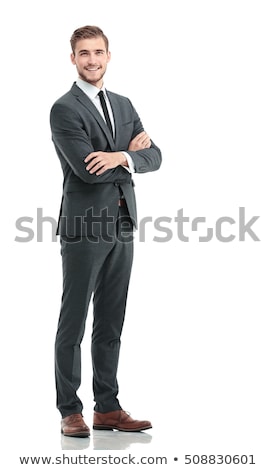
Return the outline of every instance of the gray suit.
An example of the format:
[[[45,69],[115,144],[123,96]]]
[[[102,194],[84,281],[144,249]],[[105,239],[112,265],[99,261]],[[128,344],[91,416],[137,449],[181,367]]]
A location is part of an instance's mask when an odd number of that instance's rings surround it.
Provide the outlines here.
[[[64,173],[63,196],[60,211],[58,232],[61,236],[61,250],[63,262],[63,292],[61,309],[55,345],[57,398],[57,405],[63,417],[82,412],[82,404],[76,393],[81,383],[80,373],[81,369],[80,347],[83,336],[90,299],[93,293],[94,315],[92,342],[93,384],[96,411],[105,412],[121,409],[117,398],[118,388],[116,376],[120,345],[120,337],[124,320],[126,300],[132,263],[133,250],[131,232],[137,221],[136,205],[133,180],[130,173],[121,166],[108,170],[104,174],[97,176],[88,172],[84,160],[87,155],[95,151],[113,152],[118,151],[127,151],[130,141],[143,130],[141,121],[130,101],[125,97],[109,92],[108,96],[113,111],[115,126],[115,135],[114,139],[101,115],[88,97],[77,85],[73,84],[71,90],[55,102],[51,110],[50,119],[53,141]],[[136,172],[141,173],[157,170],[161,163],[161,152],[153,142],[151,148],[137,151],[128,151],[133,160]],[[126,207],[119,207],[119,201],[123,198],[126,203]]]
[[[70,236],[81,235],[91,235],[93,230],[88,224],[79,224],[79,216],[84,217],[88,208],[93,205],[95,214],[99,214],[103,208],[108,206],[109,215],[116,217],[118,209],[117,205],[119,192],[118,188],[119,184],[125,197],[131,219],[135,225],[137,218],[135,197],[131,175],[122,166],[107,171],[99,176],[89,174],[83,161],[88,154],[95,151],[105,151],[109,152],[126,151],[131,140],[144,129],[139,117],[128,98],[109,92],[108,96],[112,107],[115,123],[115,141],[111,135],[109,129],[96,108],[82,90],[74,84],[69,92],[59,99],[52,108],[50,118],[53,140],[58,155],[60,159],[64,175],[63,199],[60,213],[61,217],[59,225],[58,234]],[[153,142],[151,148],[138,151],[128,151],[134,162],[136,173],[142,173],[157,170],[161,163],[161,153]]]

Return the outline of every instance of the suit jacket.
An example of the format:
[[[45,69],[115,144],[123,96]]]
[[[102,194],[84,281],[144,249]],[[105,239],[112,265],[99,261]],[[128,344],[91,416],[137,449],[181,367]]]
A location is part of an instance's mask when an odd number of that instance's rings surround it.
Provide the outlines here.
[[[114,152],[127,150],[133,160],[136,172],[141,173],[157,170],[161,163],[161,151],[152,141],[151,148],[138,151],[128,151],[130,141],[139,133],[144,130],[138,115],[128,98],[111,92],[107,92],[114,115],[115,127],[115,137],[113,138],[104,120],[88,96],[74,83],[70,91],[57,100],[51,108],[50,121],[53,142],[62,167],[64,178],[62,199],[57,234],[71,236],[81,236],[98,235],[103,229],[103,223],[107,223],[107,216],[111,220],[116,220],[118,213],[118,201],[121,191],[125,197],[129,213],[135,227],[137,218],[134,184],[130,173],[121,166],[108,170],[101,175],[97,176],[88,172],[84,160],[89,153],[96,151]]]

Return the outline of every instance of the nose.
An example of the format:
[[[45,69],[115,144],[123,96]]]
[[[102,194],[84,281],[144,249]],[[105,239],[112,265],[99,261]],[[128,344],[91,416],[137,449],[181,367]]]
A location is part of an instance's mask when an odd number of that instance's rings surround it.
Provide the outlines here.
[[[91,54],[90,53],[87,57],[87,64],[89,65],[93,65],[94,61],[93,59],[93,55]]]

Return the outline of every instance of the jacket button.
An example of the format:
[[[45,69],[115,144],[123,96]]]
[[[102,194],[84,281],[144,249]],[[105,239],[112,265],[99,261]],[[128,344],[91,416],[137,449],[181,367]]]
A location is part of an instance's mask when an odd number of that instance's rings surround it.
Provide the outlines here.
[[[114,185],[115,187],[119,187],[119,183],[114,183]]]

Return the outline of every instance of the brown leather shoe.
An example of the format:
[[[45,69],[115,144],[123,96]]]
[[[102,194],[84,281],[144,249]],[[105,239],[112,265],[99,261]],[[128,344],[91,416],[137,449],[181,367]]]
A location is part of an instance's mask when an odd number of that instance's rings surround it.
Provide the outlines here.
[[[151,422],[147,421],[143,421],[133,420],[125,411],[121,410],[117,410],[110,412],[106,413],[94,412],[94,416],[93,429],[98,430],[111,430],[115,429],[121,431],[130,432],[134,432],[141,431],[152,428]]]
[[[85,423],[81,414],[72,414],[62,419],[61,424],[61,431],[64,436],[75,437],[86,437],[90,436],[90,429]]]

